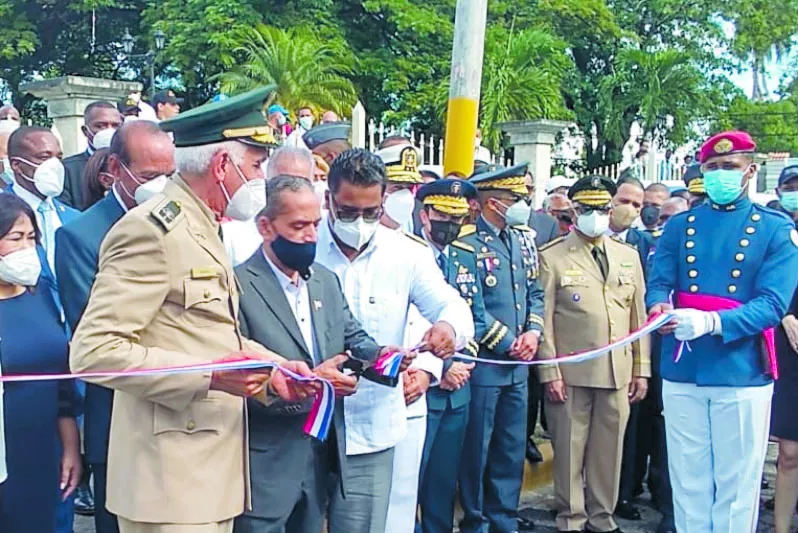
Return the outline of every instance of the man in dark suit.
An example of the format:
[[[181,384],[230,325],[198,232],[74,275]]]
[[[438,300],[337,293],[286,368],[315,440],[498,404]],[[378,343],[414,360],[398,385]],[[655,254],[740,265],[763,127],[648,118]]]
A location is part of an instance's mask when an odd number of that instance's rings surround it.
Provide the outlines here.
[[[86,306],[97,271],[100,245],[111,227],[130,209],[146,196],[139,188],[144,186],[143,191],[155,192],[152,187],[161,186],[174,171],[174,146],[169,136],[160,130],[156,124],[146,121],[127,123],[115,133],[111,145],[107,171],[114,176],[114,183],[106,197],[57,231],[55,237],[56,244],[55,267],[59,282],[58,287],[67,322],[71,331],[75,330]],[[113,393],[110,389],[94,384],[86,384],[84,432],[86,459],[94,476],[95,502],[95,526],[97,533],[114,533],[118,531],[116,518],[105,509],[106,468]]]
[[[59,196],[59,200],[69,206],[82,211],[87,208],[85,204],[83,178],[85,167],[88,160],[95,151],[93,140],[95,135],[100,131],[106,129],[117,129],[123,124],[123,118],[114,104],[106,101],[95,101],[87,106],[84,111],[84,124],[81,129],[88,142],[88,146],[86,150],[68,157],[64,161],[65,176],[63,193]]]
[[[313,441],[302,432],[310,404],[275,402],[266,405],[253,400],[248,401],[252,510],[235,520],[235,533],[318,533],[322,528],[327,502],[330,473],[338,474],[334,490],[346,491],[342,474],[346,467],[343,397],[354,393],[358,383],[356,375],[346,375],[340,369],[351,357],[358,366],[370,362],[392,347],[380,348],[364,330],[350,311],[335,274],[314,262],[318,225],[321,219],[319,202],[309,181],[301,177],[279,176],[267,181],[267,206],[257,217],[258,229],[264,239],[264,246],[235,270],[242,287],[240,303],[242,330],[245,335],[291,360],[305,361],[318,375],[327,379],[334,385],[337,398],[332,433],[325,443]]]
[[[648,407],[651,400],[645,404],[639,403],[632,405],[624,439],[623,456],[618,501],[615,512],[617,516],[632,520],[640,520],[641,516],[638,509],[631,503],[644,475],[639,473],[637,456],[643,454],[647,457],[652,438],[652,414]],[[645,275],[649,257],[655,250],[654,238],[651,233],[630,227],[640,215],[645,197],[645,188],[639,180],[631,176],[625,176],[618,181],[616,193],[613,197],[613,209],[610,220],[610,236],[636,248]]]

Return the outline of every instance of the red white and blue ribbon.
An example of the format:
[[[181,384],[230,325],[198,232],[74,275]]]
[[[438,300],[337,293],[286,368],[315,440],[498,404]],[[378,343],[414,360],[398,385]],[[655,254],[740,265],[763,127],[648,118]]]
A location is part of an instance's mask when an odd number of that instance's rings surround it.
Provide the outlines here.
[[[378,358],[373,365],[374,370],[381,376],[391,378],[396,378],[398,375],[400,366],[405,355],[405,351],[390,351]]]
[[[496,360],[474,357],[459,353],[455,354],[456,359],[465,361],[497,365],[525,365],[529,366],[559,364],[573,364],[598,358],[607,353],[632,343],[643,337],[652,333],[666,324],[674,318],[673,314],[667,313],[653,316],[641,327],[627,335],[605,346],[548,359],[535,359],[530,361],[506,360]]]
[[[95,371],[79,373],[7,375],[0,375],[0,382],[5,383],[78,379],[129,377],[221,371],[243,370],[274,369],[298,381],[307,382],[317,382],[321,384],[320,390],[316,393],[314,402],[304,428],[307,434],[322,441],[327,438],[331,426],[334,409],[334,389],[331,383],[325,379],[314,376],[310,377],[302,376],[273,362],[253,359],[243,359],[230,361],[170,367],[125,370],[119,371]]]

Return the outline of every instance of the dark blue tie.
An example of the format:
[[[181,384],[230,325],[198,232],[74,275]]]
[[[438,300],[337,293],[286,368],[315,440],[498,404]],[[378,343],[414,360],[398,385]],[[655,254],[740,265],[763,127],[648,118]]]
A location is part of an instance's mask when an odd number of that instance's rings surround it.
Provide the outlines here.
[[[438,257],[438,261],[437,261],[440,268],[444,275],[444,277],[447,273],[447,271],[448,261],[446,255],[442,252],[441,252]]]

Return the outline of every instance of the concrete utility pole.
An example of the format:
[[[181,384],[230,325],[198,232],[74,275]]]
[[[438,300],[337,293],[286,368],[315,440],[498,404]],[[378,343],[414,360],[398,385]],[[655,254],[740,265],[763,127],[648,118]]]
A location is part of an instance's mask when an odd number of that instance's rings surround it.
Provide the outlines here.
[[[487,10],[487,0],[457,0],[456,9],[450,87],[445,135],[444,168],[445,175],[456,171],[467,177],[473,172],[475,140],[478,121],[479,104]]]

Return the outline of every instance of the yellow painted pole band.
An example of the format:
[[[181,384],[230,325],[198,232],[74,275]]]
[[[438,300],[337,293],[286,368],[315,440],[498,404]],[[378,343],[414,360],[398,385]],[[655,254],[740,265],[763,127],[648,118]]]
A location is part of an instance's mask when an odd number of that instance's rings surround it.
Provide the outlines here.
[[[445,142],[444,149],[444,174],[459,173],[467,178],[474,171],[474,142],[478,121],[478,101],[474,99],[465,97],[450,98],[448,104]]]

